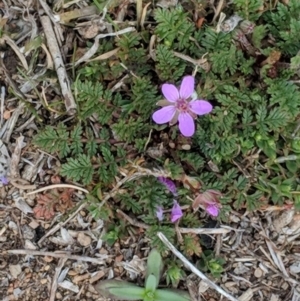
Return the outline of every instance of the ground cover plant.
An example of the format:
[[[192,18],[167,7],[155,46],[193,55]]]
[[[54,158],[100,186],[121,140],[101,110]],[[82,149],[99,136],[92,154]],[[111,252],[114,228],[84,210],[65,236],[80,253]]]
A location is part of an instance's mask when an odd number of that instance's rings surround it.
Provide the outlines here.
[[[189,206],[181,216],[180,225],[188,227],[200,227],[203,222],[197,209],[206,205],[201,195],[213,189],[215,195],[219,194],[215,203],[223,209],[210,214],[226,220],[226,213],[232,208],[253,210],[271,204],[283,205],[287,201],[299,204],[298,157],[299,150],[297,120],[299,112],[299,90],[297,84],[298,62],[298,41],[296,37],[300,7],[298,1],[290,1],[287,5],[282,3],[263,5],[262,1],[249,1],[249,5],[243,5],[244,1],[237,1],[222,10],[226,17],[218,26],[217,20],[211,25],[207,24],[213,15],[208,3],[202,1],[193,3],[149,10],[140,28],[115,38],[107,38],[101,41],[95,56],[117,49],[116,54],[106,59],[80,65],[76,69],[72,87],[79,110],[71,121],[58,123],[40,128],[34,140],[36,145],[59,157],[62,164],[59,174],[69,180],[76,181],[88,186],[94,197],[89,197],[90,209],[95,217],[100,216],[112,222],[112,234],[120,226],[108,204],[98,209],[102,194],[111,190],[117,183],[120,173],[138,173],[135,178],[124,183],[121,192],[115,193],[114,200],[120,209],[129,212],[151,227],[147,230],[149,237],[154,237],[157,230],[163,231],[173,242],[175,238],[174,218],[162,220],[162,208],[172,209],[174,194],[167,191],[159,177],[174,181],[177,189],[176,204]],[[182,249],[191,255],[198,252],[188,242],[192,237],[184,235]],[[152,238],[152,246],[163,248],[158,239]],[[54,103],[50,106],[57,111],[63,111],[62,105]],[[182,109],[183,115],[176,113],[175,120],[172,108]],[[199,25],[196,20],[206,20],[204,24]],[[184,112],[194,103],[189,114]],[[146,20],[153,20],[154,27]],[[194,10],[199,16],[192,16]],[[183,124],[191,123],[190,127]]]
[[[48,153],[51,169],[49,184],[58,185],[68,183],[88,191],[79,203],[74,201],[75,187],[65,189],[61,186],[48,192],[42,192],[36,197],[32,212],[36,218],[48,221],[61,213],[64,218],[83,204],[94,220],[104,220],[107,230],[102,238],[108,246],[113,246],[129,234],[139,235],[136,224],[148,241],[150,248],[154,248],[163,256],[168,255],[168,250],[156,234],[161,231],[184,255],[212,277],[220,278],[226,263],[222,258],[213,254],[213,241],[208,237],[186,229],[212,228],[229,221],[231,210],[239,212],[266,210],[271,206],[300,209],[300,184],[299,177],[300,155],[299,92],[300,48],[300,2],[296,0],[283,1],[235,0],[218,6],[212,1],[163,1],[127,3],[123,6],[111,1],[85,1],[92,14],[72,16],[74,7],[57,3],[53,8],[72,43],[64,45],[63,51],[70,91],[75,101],[70,110],[67,105],[55,72],[48,64],[39,78],[44,84],[35,88],[36,98],[27,104],[23,98],[24,94],[14,87],[10,69],[6,66],[5,73],[11,84],[9,93],[24,105],[24,110],[34,116],[36,124],[29,132],[30,148]],[[44,35],[35,37],[23,46],[29,62],[27,67],[14,69],[24,83],[38,81],[32,78],[49,54],[42,51],[47,41]],[[176,288],[187,273],[181,263],[173,259],[166,258],[165,283]],[[7,186],[13,178],[0,168],[1,183]],[[4,21],[0,26],[1,37],[13,34]]]
[[[147,267],[145,281],[145,288],[140,287],[132,283],[118,280],[107,280],[100,282],[97,286],[97,290],[99,290],[102,295],[107,296],[114,299],[121,300],[142,300],[146,301],[165,300],[189,301],[190,299],[189,295],[185,292],[180,290],[176,290],[160,289],[156,287],[158,287],[163,267],[162,259],[161,256],[157,250],[153,249],[150,253],[147,260]]]

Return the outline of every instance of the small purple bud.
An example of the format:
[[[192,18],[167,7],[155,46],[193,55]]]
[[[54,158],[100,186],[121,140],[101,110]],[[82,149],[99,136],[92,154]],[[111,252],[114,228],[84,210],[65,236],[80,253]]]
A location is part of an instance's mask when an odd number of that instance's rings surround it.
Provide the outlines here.
[[[173,222],[173,223],[180,219],[183,215],[182,209],[181,208],[177,201],[174,200],[174,204],[171,211],[171,222]]]
[[[237,29],[233,31],[233,39],[242,43],[245,43],[243,42],[248,41],[246,37],[244,32],[242,30],[238,29]]]
[[[175,197],[177,195],[177,191],[175,183],[171,180],[167,178],[163,177],[159,177],[157,178],[159,182],[163,184]]]
[[[160,222],[161,221],[162,221],[164,217],[163,214],[163,208],[160,206],[158,206],[156,212],[156,216]]]
[[[219,214],[219,207],[215,204],[209,204],[205,209],[207,213],[214,217],[217,217]]]
[[[246,35],[252,33],[255,27],[255,24],[247,20],[245,20],[241,22],[240,27],[241,29]]]
[[[219,215],[221,207],[220,198],[222,195],[220,191],[210,189],[200,194],[199,194],[192,204],[192,207],[195,211],[199,209],[199,207],[203,208],[208,214],[214,217],[216,217]]]
[[[1,175],[0,180],[3,185],[8,185],[9,183],[9,181],[7,177],[3,176],[2,177]]]

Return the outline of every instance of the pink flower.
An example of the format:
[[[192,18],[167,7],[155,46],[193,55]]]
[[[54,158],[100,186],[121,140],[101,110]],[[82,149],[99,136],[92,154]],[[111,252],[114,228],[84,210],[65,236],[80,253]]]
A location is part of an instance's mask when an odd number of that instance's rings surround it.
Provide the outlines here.
[[[207,213],[214,217],[217,217],[219,214],[219,207],[215,204],[208,204],[205,209]]]
[[[163,207],[159,206],[156,208],[156,215],[157,219],[161,222],[164,218],[164,212]]]
[[[199,194],[192,204],[193,209],[198,211],[199,207],[201,207],[210,215],[214,217],[218,216],[220,211],[221,205],[219,198],[221,197],[221,193],[219,191],[213,190],[208,190],[203,193]]]
[[[166,100],[156,103],[159,105],[164,107],[156,111],[152,116],[153,120],[158,124],[163,124],[168,122],[172,125],[179,121],[179,129],[183,136],[190,137],[195,133],[195,127],[194,118],[196,118],[196,115],[204,115],[210,113],[212,110],[212,105],[205,100],[197,100],[192,99],[192,95],[194,91],[195,80],[193,76],[185,76],[182,81],[179,90],[172,84],[163,84],[162,88],[162,92]]]
[[[157,178],[160,183],[161,183],[175,196],[177,195],[177,191],[175,183],[171,180],[167,178],[163,177],[159,177]]]
[[[171,211],[171,222],[175,222],[181,218],[183,214],[182,210],[180,206],[176,200],[174,200],[174,204]]]

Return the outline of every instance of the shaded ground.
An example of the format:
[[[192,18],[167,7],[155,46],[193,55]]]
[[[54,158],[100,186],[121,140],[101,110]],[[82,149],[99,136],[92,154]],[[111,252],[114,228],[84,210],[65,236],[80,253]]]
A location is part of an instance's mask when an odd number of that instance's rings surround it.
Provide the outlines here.
[[[96,180],[86,184],[83,179],[71,181],[59,175],[61,164],[66,162],[58,155],[59,149],[54,156],[50,149],[41,149],[32,141],[38,131],[46,124],[58,127],[62,123],[71,128],[76,105],[72,91],[65,80],[66,74],[57,72],[48,36],[42,43],[38,40],[45,32],[39,14],[47,17],[57,37],[61,33],[64,39],[59,46],[61,58],[70,77],[75,81],[73,65],[84,64],[100,53],[92,53],[91,47],[97,34],[115,33],[111,24],[104,22],[96,7],[81,1],[69,6],[56,1],[54,5],[41,1],[33,5],[14,2],[2,2],[1,35],[1,46],[3,55],[0,78],[1,94],[1,176],[7,168],[10,172],[9,183],[0,187],[0,300],[81,300],[86,301],[103,300],[93,286],[99,279],[120,278],[143,284],[146,258],[151,247],[150,239],[146,234],[150,226],[132,210],[123,207],[116,193],[127,193],[127,179],[131,176],[160,175],[153,157],[161,157],[166,150],[172,160],[180,161],[178,150],[190,150],[192,141],[181,137],[173,141],[174,132],[159,134],[156,128],[149,146],[145,137],[146,160],[133,142],[129,143],[112,131],[109,137],[92,136],[96,142],[119,146],[125,150],[127,160],[140,158],[143,163],[119,168],[117,176],[112,176],[115,182],[106,185],[103,194]],[[216,284],[241,301],[255,300],[269,300],[273,301],[298,300],[300,261],[299,237],[300,233],[300,219],[291,202],[287,201],[283,206],[266,205],[251,213],[244,208],[226,211],[227,218],[212,224],[216,234],[199,235],[199,227],[175,226],[176,239],[180,242],[182,233],[189,233],[197,244],[200,236],[203,249],[209,249],[226,261],[220,278],[213,278],[209,272],[205,272]],[[226,300],[179,264],[187,277],[178,280],[178,288],[189,289],[193,300]],[[125,32],[134,31],[136,17],[144,18],[147,10],[139,11],[134,3],[121,2],[108,7],[109,13],[120,23],[128,22]],[[123,86],[122,94],[129,93],[126,84],[127,77],[135,77],[135,64],[114,71],[122,76],[114,78],[100,73],[99,77],[107,82],[110,90],[116,91]],[[102,218],[91,209],[95,196],[86,202],[86,193],[94,190],[100,200],[95,207],[104,206],[106,215]],[[107,49],[98,60],[102,61],[112,57],[110,64],[119,67],[118,60],[114,60],[115,49]],[[95,134],[102,126],[94,115],[88,119]],[[211,220],[202,212],[198,217],[207,229]],[[110,226],[115,223],[122,229],[113,238]],[[196,265],[201,255],[194,252],[189,258]],[[172,8],[172,3],[159,1],[157,7]],[[115,110],[112,114],[115,121],[122,115],[122,110]],[[53,16],[61,18],[60,22],[50,22]],[[213,162],[205,163],[205,168],[214,168]],[[94,169],[100,168],[94,155]],[[152,20],[150,16],[145,25],[150,27]],[[221,12],[216,4],[215,17]],[[88,136],[83,134],[82,142],[88,141]],[[166,287],[166,274],[161,284]],[[197,67],[204,68],[205,59]],[[182,162],[186,170],[192,166]],[[95,72],[86,68],[86,74]],[[263,196],[256,201],[263,202]],[[189,212],[189,205],[183,208]],[[165,151],[163,144],[169,146]],[[44,187],[44,191],[35,191]],[[167,257],[173,259],[170,252]],[[70,186],[61,187],[62,183]],[[91,108],[85,108],[85,113]],[[151,57],[151,45],[149,51]]]
[[[103,246],[100,237],[104,230],[102,221],[94,222],[83,209],[70,221],[66,225],[62,225],[57,232],[43,240],[44,236],[58,223],[42,223],[10,206],[10,201],[1,205],[1,219],[5,224],[1,230],[1,296],[6,300],[103,300],[92,287],[98,280],[115,277],[119,277],[143,284],[142,276],[145,269],[145,260],[149,249],[141,228],[133,228],[136,234],[118,242],[111,247]],[[238,297],[245,296],[239,300],[291,300],[298,283],[298,276],[300,255],[297,240],[299,233],[299,215],[281,213],[274,219],[272,214],[266,213],[258,215],[247,214],[243,216],[237,213],[233,213],[230,225],[231,231],[227,234],[213,235],[216,240],[215,251],[226,260],[225,271],[216,283],[233,295]],[[195,293],[199,300],[219,300],[220,296],[209,288],[195,276],[190,275],[187,283],[192,283],[191,292]],[[281,233],[279,237],[275,227]],[[17,249],[28,249],[21,252]],[[57,289],[55,283],[59,282]],[[274,226],[270,227],[270,221]],[[286,255],[287,252],[294,255]],[[181,285],[187,285],[184,281]]]

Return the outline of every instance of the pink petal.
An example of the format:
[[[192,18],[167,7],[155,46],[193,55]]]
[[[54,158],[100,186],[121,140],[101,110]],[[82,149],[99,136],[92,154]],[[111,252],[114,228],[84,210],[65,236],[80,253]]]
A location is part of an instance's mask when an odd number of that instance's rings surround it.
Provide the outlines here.
[[[178,90],[174,85],[170,84],[163,84],[162,87],[162,92],[164,96],[168,101],[173,102],[177,101],[179,98],[179,94]]]
[[[214,205],[215,204],[211,204],[207,206],[206,209],[207,213],[214,217],[217,217],[219,214],[219,210],[218,206]]]
[[[165,185],[166,188],[175,196],[177,195],[177,191],[175,183],[171,180],[167,178],[163,177],[157,177],[158,181],[164,185]]]
[[[180,206],[177,201],[174,201],[174,204],[171,211],[171,222],[175,222],[182,217],[183,214]]]
[[[193,76],[185,76],[183,79],[181,84],[179,93],[181,98],[186,99],[190,97],[193,93],[194,92],[195,80]]]
[[[191,101],[189,105],[190,105],[190,110],[198,115],[202,115],[207,114],[211,112],[213,108],[212,105],[208,102],[204,100],[194,100],[196,101]]]
[[[187,137],[191,137],[194,134],[195,130],[195,124],[193,118],[187,113],[180,113],[178,118],[179,122],[179,129],[183,136]]]
[[[172,119],[176,112],[176,109],[173,105],[171,106],[164,107],[153,113],[152,117],[154,121],[158,124],[162,124],[168,122]]]

